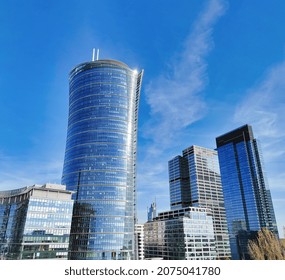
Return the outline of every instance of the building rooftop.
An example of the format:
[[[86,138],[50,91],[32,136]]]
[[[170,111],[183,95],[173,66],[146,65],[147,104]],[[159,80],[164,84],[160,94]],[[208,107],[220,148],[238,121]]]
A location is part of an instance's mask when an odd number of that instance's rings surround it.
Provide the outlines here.
[[[240,127],[236,129],[217,137],[216,139],[216,143],[218,148],[222,146],[232,142],[237,143],[244,141],[246,141],[253,140],[254,138],[252,128],[250,125],[246,124],[246,125]]]

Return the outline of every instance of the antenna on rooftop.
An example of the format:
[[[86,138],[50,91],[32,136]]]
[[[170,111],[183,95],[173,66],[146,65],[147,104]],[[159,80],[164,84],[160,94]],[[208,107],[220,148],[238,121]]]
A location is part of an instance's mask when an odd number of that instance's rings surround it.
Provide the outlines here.
[[[96,61],[97,60],[99,59],[99,49],[97,49]]]
[[[96,49],[94,48],[93,48],[92,61],[96,60],[95,59],[95,53]]]
[[[97,52],[95,48],[93,48],[92,59],[92,61],[95,61],[95,54],[96,56],[96,60],[99,60],[99,49],[97,49]]]

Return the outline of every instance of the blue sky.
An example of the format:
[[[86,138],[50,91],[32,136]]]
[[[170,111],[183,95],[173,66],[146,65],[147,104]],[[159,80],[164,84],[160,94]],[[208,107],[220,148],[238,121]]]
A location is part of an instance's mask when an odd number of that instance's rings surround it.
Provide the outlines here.
[[[215,149],[215,137],[246,123],[252,124],[256,138],[260,140],[279,228],[285,225],[285,113],[285,20],[284,16],[285,2],[281,0],[268,1],[224,0],[156,0],[134,1],[98,0],[66,1],[13,0],[1,2],[0,17],[0,131],[0,191],[38,183],[60,183],[64,155],[68,108],[68,73],[75,65],[92,59],[92,48],[100,48],[100,58],[109,58],[126,62],[131,68],[144,69],[139,121],[138,158],[138,212],[141,223],[146,220],[146,207],[156,198],[159,211],[168,210],[169,204],[167,161],[189,146],[197,145]]]

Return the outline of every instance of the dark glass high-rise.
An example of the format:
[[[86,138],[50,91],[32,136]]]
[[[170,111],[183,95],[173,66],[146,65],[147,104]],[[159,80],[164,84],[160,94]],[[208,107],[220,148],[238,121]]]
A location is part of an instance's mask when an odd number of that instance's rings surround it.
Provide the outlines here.
[[[229,229],[231,250],[233,259],[249,259],[247,248],[248,239],[255,238],[256,232],[262,228],[267,228],[278,236],[277,226],[272,202],[270,192],[268,188],[262,159],[261,150],[256,139],[254,137],[251,125],[245,125],[216,138],[217,147],[221,172],[221,176],[224,196],[227,220]]]
[[[126,64],[113,60],[96,60],[78,65],[70,72],[69,85],[69,114],[66,147],[62,183],[66,185],[68,190],[74,191],[73,197],[75,201],[70,240],[69,259],[107,259],[134,259],[134,224],[136,217],[136,161],[138,110],[143,71],[138,72],[129,68]]]

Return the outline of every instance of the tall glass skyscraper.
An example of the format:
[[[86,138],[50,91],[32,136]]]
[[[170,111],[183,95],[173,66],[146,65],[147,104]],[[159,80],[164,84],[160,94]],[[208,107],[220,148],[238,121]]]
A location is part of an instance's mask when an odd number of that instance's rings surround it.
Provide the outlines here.
[[[247,239],[253,237],[254,233],[264,227],[268,228],[278,236],[278,232],[270,192],[268,189],[266,177],[264,171],[261,150],[256,139],[253,135],[252,127],[248,125],[243,126],[216,138],[217,147],[219,159],[226,212],[229,230],[232,255],[233,259],[248,259],[247,244]]]
[[[69,114],[66,147],[62,183],[66,185],[67,189],[75,192],[73,197],[75,201],[71,232],[69,259],[133,259],[135,246],[134,241],[134,225],[136,218],[135,204],[137,130],[139,100],[143,70],[139,73],[135,70],[130,69],[126,64],[113,60],[96,60],[78,65],[70,73],[69,110]]]
[[[197,146],[191,146],[183,151],[183,157],[177,156],[169,161],[169,174],[170,194],[171,210],[180,209],[188,206],[192,206],[208,208],[212,210],[213,220],[213,225],[215,240],[215,251],[216,249],[218,259],[227,259],[231,256],[230,252],[229,237],[227,225],[221,181],[217,152],[213,150]]]

